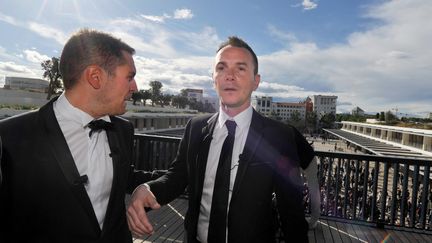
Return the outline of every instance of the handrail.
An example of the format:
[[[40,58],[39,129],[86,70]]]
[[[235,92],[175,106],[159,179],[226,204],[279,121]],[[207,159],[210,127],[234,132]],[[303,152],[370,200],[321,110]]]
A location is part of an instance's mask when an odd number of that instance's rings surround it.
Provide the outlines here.
[[[321,193],[321,216],[360,221],[367,223],[374,224],[378,227],[402,227],[406,230],[421,231],[432,233],[432,200],[430,180],[430,168],[432,160],[420,158],[411,158],[357,154],[337,152],[316,151],[318,166],[318,176]],[[134,155],[136,168],[145,170],[166,169],[175,157],[181,138],[173,137],[143,134],[135,134]]]

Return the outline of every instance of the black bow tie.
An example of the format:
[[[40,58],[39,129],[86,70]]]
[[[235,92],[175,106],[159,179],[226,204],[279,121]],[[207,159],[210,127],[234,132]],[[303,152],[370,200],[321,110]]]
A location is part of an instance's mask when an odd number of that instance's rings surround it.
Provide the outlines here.
[[[94,120],[89,123],[88,122],[88,126],[91,130],[89,133],[89,137],[91,137],[94,132],[98,132],[102,130],[108,130],[113,129],[113,123],[105,121],[106,120],[99,119],[98,120]]]

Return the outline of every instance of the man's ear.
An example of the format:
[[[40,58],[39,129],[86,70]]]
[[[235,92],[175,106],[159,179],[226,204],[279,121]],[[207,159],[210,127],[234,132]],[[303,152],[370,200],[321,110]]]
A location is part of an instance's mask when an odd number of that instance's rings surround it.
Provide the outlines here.
[[[254,87],[254,91],[258,88],[260,81],[261,77],[260,74],[256,74],[254,77],[254,81],[255,83]]]
[[[91,65],[86,68],[84,72],[85,72],[85,76],[87,83],[91,85],[94,89],[98,89],[101,87],[102,77],[103,73],[101,68],[100,67],[95,65]]]

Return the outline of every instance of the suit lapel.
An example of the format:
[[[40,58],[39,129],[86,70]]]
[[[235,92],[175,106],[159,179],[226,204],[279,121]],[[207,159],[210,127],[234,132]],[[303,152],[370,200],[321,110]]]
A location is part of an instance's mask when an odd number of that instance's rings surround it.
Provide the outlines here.
[[[253,111],[252,120],[246,140],[243,152],[239,155],[239,164],[233,189],[232,198],[236,198],[235,197],[241,185],[242,180],[249,164],[254,155],[257,148],[262,138],[262,133],[264,126],[263,120],[261,116],[254,109]]]
[[[119,137],[120,129],[117,124],[113,122],[114,126],[114,129],[108,130],[106,131],[109,145],[111,152],[110,157],[111,155],[113,166],[113,177],[110,195],[106,213],[105,218],[103,229],[110,229],[109,224],[113,223],[109,219],[113,217],[109,216],[115,211],[114,207],[119,207],[122,205],[115,205],[116,198],[124,196],[120,190],[121,186],[119,185],[125,185],[124,178],[122,175],[122,171],[125,171],[124,166],[127,166],[126,159],[121,158],[126,158],[123,153],[131,150],[124,147],[125,145],[119,141],[121,141]]]
[[[47,136],[47,141],[57,162],[67,181],[73,194],[79,201],[93,223],[95,230],[100,231],[100,228],[95,214],[90,200],[83,184],[80,180],[80,176],[68,146],[54,113],[53,106],[53,102],[57,99],[54,99],[41,108],[39,112],[44,130]]]

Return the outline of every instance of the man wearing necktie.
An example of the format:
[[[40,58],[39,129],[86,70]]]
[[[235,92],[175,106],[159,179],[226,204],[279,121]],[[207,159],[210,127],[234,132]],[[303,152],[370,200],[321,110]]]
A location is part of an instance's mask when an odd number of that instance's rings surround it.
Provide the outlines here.
[[[176,157],[167,173],[160,178],[140,186],[135,190],[127,211],[129,225],[132,232],[137,235],[151,234],[154,230],[146,215],[144,207],[156,208],[173,200],[187,189],[189,196],[188,210],[185,218],[186,242],[231,243],[264,243],[275,242],[275,232],[272,203],[272,194],[276,193],[278,210],[286,242],[307,242],[308,225],[304,216],[302,188],[303,184],[300,175],[299,167],[306,168],[314,156],[313,150],[301,134],[292,127],[262,116],[251,107],[251,93],[257,89],[260,82],[257,57],[249,45],[238,37],[230,37],[217,51],[213,72],[214,86],[220,98],[220,111],[214,115],[195,117],[188,123]]]
[[[132,160],[133,136],[134,130],[132,124],[117,116],[126,112],[126,102],[137,89],[134,78],[136,71],[133,59],[134,49],[122,41],[107,34],[93,30],[83,29],[72,36],[64,46],[60,60],[60,70],[66,91],[52,100],[38,110],[0,121],[0,135],[3,140],[3,154],[1,162],[1,169],[3,173],[3,184],[0,190],[0,242],[78,242],[82,243],[89,242],[109,243],[132,242],[132,237],[127,224],[124,201],[126,191],[131,192],[138,185],[152,178],[156,174],[133,171]]]

